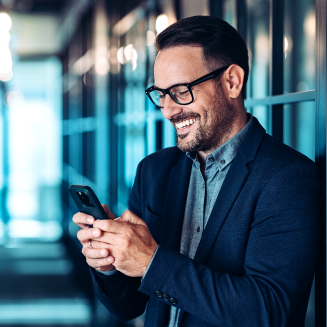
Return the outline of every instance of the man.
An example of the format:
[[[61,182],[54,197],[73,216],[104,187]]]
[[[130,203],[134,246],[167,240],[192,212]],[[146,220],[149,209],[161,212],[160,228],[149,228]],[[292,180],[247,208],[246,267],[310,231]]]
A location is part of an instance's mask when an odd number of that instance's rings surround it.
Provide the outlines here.
[[[177,132],[177,147],[162,150],[145,158],[139,165],[129,200],[129,209],[117,220],[105,205],[109,219],[99,221],[79,212],[72,220],[83,228],[78,233],[98,297],[111,313],[120,319],[129,320],[141,315],[147,306],[145,326],[271,326],[304,326],[305,315],[319,247],[319,218],[318,205],[319,179],[315,165],[304,156],[269,136],[255,118],[246,114],[242,92],[245,87],[249,70],[247,50],[244,42],[236,30],[222,20],[212,17],[197,16],[184,19],[170,26],[157,37],[157,56],[154,69],[155,85],[145,91],[152,102],[160,108],[165,118],[170,120]]]

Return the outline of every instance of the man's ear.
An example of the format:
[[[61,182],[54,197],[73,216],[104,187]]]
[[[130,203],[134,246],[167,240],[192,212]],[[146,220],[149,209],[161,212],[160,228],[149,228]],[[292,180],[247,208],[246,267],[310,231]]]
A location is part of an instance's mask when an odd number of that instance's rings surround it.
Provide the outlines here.
[[[230,98],[237,98],[240,94],[241,96],[241,91],[243,86],[244,78],[244,70],[239,66],[235,64],[232,64],[226,71],[224,75],[225,81],[226,90],[229,95]]]

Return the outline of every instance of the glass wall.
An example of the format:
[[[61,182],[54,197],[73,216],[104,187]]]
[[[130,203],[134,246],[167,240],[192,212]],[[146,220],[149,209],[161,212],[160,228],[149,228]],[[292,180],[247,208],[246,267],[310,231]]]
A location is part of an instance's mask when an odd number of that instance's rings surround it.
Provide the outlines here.
[[[292,1],[245,0],[246,13],[242,13],[237,10],[237,6],[241,6],[243,0],[234,1],[223,1],[223,17],[242,33],[246,33],[246,41],[249,51],[250,74],[247,89],[247,97],[245,103],[247,110],[257,117],[268,133],[274,136],[286,144],[308,156],[311,160],[315,160],[317,143],[316,132],[317,116],[315,98],[315,50],[316,46],[315,23],[315,1],[309,0],[302,0],[296,3]],[[315,293],[313,285],[309,303],[306,320],[306,327],[315,326]],[[236,25],[245,14],[247,23],[245,30]]]
[[[4,94],[5,104],[3,108],[6,112],[6,118],[5,122],[7,133],[5,141],[8,147],[7,155],[8,175],[6,190],[7,217],[10,218],[5,229],[8,237],[12,240],[22,238],[27,238],[55,241],[62,237],[62,217],[60,192],[62,173],[61,153],[62,149],[60,136],[61,132],[61,62],[55,57],[42,60],[26,61],[19,61],[15,63],[13,78],[4,87]]]
[[[163,148],[175,145],[175,131],[171,125],[145,96],[144,89],[154,83],[153,67],[156,56],[154,42],[156,34],[173,22],[190,14],[208,14],[213,1],[205,1],[200,4],[196,1],[150,1],[145,2],[124,0],[118,2],[99,0],[83,18],[63,57],[64,70],[63,153],[63,192],[65,219],[65,233],[70,243],[80,250],[76,237],[77,228],[70,220],[76,208],[68,196],[67,189],[70,184],[87,184],[94,188],[102,203],[106,203],[118,217],[127,207],[128,196],[133,183],[137,165],[145,156]],[[221,0],[218,7],[220,16],[236,27],[245,38],[249,51],[250,75],[247,87],[246,109],[257,117],[268,133],[311,158],[315,158],[316,139],[315,56],[316,37],[315,28],[316,14],[314,0],[301,0],[295,6],[293,1],[261,0]],[[312,293],[308,310],[306,327],[314,325],[314,293]],[[106,316],[108,321],[113,318]]]

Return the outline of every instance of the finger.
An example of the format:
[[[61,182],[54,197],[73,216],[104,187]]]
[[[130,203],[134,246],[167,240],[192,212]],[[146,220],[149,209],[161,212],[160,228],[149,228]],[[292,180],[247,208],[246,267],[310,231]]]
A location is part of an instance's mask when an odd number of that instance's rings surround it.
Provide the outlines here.
[[[111,270],[111,265],[114,261],[114,259],[112,256],[108,256],[110,257],[98,259],[94,259],[86,258],[86,260],[89,266],[90,266],[101,271],[110,270]]]
[[[75,214],[72,219],[74,223],[78,225],[79,227],[84,228],[89,227],[89,225],[93,224],[94,220],[95,220],[94,217],[91,216],[84,213],[79,212]]]
[[[96,220],[93,225],[93,227],[96,227],[100,229],[105,232],[119,234],[125,234],[129,232],[130,230],[134,225],[127,221],[124,221],[120,219],[110,220],[112,219],[108,219],[106,220]]]
[[[94,240],[89,240],[89,244],[92,246],[89,246],[95,249],[108,249],[110,250],[112,248],[113,244],[109,243],[107,239],[103,238],[101,239],[107,241],[105,242],[96,240],[92,239]]]
[[[121,224],[119,224],[120,219],[118,220],[104,219],[106,220],[100,219],[102,220],[96,220],[93,225],[93,227],[96,227],[102,230],[102,231],[118,233],[123,233],[123,231],[125,227]]]
[[[87,258],[90,259],[98,259],[107,258],[110,254],[110,253],[109,249],[99,248],[93,248],[86,246],[84,246],[82,250],[83,255]]]
[[[109,249],[113,251],[115,247],[123,246],[127,246],[128,241],[128,237],[124,234],[113,233],[107,232],[103,232],[101,236],[97,238],[92,240],[91,243],[93,248],[105,248]]]
[[[78,231],[77,236],[78,240],[83,244],[88,242],[88,240],[96,238],[101,236],[102,232],[99,228],[90,228],[86,229],[82,229]]]
[[[110,219],[114,219],[116,218],[115,215],[114,215],[106,204],[102,204],[102,206],[104,209],[106,213],[109,218]]]
[[[145,222],[140,218],[132,212],[130,210],[127,210],[121,215],[121,219],[119,220],[129,222],[135,224],[139,224],[144,225],[146,226]]]

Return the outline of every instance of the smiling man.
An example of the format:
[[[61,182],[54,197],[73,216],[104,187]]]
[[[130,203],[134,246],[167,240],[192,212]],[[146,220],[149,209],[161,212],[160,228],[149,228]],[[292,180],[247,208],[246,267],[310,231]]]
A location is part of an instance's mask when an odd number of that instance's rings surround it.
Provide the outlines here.
[[[154,69],[156,85],[146,91],[151,100],[160,107],[165,118],[171,121],[176,130],[177,136],[177,146],[184,152],[193,152],[197,151],[204,163],[206,156],[216,149],[239,132],[246,123],[247,119],[243,101],[240,95],[243,84],[245,71],[239,66],[235,64],[218,68],[213,73],[204,56],[202,47],[190,44],[170,46],[161,50],[159,43],[158,46],[159,50]],[[224,75],[225,79],[212,80],[218,76]],[[162,86],[170,86],[165,89],[160,89],[156,86]],[[205,77],[197,78],[205,73]],[[246,73],[248,73],[248,67],[246,67]],[[215,66],[220,64],[216,61]],[[158,43],[161,40],[159,36]]]
[[[129,208],[117,220],[106,205],[108,220],[95,221],[93,217],[78,212],[72,219],[82,228],[78,233],[98,297],[113,315],[123,320],[131,320],[146,311],[145,326],[171,327],[184,326],[236,326],[303,327],[319,246],[319,178],[314,162],[268,135],[256,119],[245,112],[243,96],[249,70],[247,49],[243,40],[234,28],[218,18],[201,16],[182,19],[157,36],[157,56],[154,69],[155,85],[146,90],[147,97],[162,111],[163,116],[173,124],[177,137],[177,146],[159,151],[145,158],[139,165],[129,200]]]

